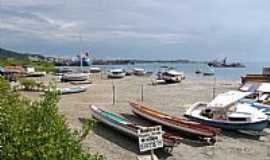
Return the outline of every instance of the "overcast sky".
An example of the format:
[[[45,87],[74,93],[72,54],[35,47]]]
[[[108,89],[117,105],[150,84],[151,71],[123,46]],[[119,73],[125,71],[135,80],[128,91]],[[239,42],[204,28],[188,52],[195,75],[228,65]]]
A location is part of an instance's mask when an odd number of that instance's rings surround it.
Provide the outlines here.
[[[0,47],[24,52],[41,53],[48,56],[59,56],[61,55],[72,56],[76,55],[80,50],[80,45],[85,50],[90,50],[92,54],[99,58],[176,59],[185,58],[199,60],[206,60],[227,57],[232,60],[251,61],[270,61],[270,0],[67,0],[63,1],[57,0],[0,0]],[[80,41],[80,33],[82,36],[82,44]]]

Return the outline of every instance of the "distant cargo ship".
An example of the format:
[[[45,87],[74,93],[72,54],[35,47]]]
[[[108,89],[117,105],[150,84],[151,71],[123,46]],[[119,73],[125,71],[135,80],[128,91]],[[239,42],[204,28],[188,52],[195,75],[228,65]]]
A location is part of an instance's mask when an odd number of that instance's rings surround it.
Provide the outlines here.
[[[221,68],[244,68],[247,67],[243,64],[236,62],[238,63],[229,63],[225,62],[227,61],[227,58],[225,58],[221,61],[219,61],[215,60],[211,62],[208,63],[208,66],[212,67]]]

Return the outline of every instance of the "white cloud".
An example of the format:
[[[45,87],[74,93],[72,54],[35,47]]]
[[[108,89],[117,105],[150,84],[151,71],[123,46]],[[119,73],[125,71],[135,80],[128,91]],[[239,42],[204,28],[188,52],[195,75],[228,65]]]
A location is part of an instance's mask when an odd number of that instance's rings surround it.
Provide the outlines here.
[[[136,46],[137,42],[140,46],[142,51],[155,43],[156,47],[151,49],[151,51],[157,53],[161,50],[166,50],[175,44],[175,48],[170,50],[176,54],[180,50],[185,50],[188,56],[198,51],[206,53],[221,50],[223,54],[228,52],[233,53],[241,52],[245,51],[245,54],[258,51],[266,56],[268,46],[270,31],[270,19],[269,2],[265,0],[252,1],[240,0],[223,0],[217,1],[207,0],[203,1],[191,0],[171,0],[167,1],[161,0],[92,0],[88,1],[84,0],[69,0],[65,1],[49,0],[0,0],[0,26],[2,41],[11,42],[15,36],[8,36],[11,34],[21,34],[16,40],[26,44],[39,44],[35,39],[42,39],[49,40],[51,46],[56,42],[61,42],[66,50],[70,49],[70,42],[78,42],[79,33],[83,35],[84,44],[97,44],[107,49],[107,45],[116,45],[113,49],[103,50],[104,54],[111,51],[115,53],[119,52],[124,48],[123,43],[128,47]],[[29,41],[27,37],[31,37]]]

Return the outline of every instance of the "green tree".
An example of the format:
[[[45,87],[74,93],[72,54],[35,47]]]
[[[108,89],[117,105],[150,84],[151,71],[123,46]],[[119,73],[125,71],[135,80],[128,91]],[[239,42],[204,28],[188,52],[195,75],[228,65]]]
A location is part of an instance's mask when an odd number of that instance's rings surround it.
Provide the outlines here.
[[[91,155],[84,152],[80,143],[81,139],[86,136],[88,131],[94,126],[95,122],[89,119],[81,132],[74,132],[69,128],[68,128],[64,117],[58,113],[57,102],[58,104],[59,97],[57,92],[46,92],[44,96],[38,101],[31,101],[21,96],[16,92],[10,89],[9,84],[2,78],[0,78],[0,150],[0,159],[7,160],[100,160],[105,158],[99,154]]]

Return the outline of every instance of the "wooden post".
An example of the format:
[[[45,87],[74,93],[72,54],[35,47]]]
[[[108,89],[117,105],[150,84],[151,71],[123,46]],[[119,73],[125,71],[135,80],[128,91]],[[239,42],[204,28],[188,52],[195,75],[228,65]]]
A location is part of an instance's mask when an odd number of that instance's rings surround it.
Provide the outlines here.
[[[152,148],[151,153],[151,160],[155,160],[154,154],[154,150]]]
[[[214,76],[214,80],[213,91],[213,100],[215,98],[216,92],[216,76]]]
[[[143,103],[144,99],[144,88],[142,83],[141,85],[141,100]]]
[[[115,86],[113,82],[113,105],[115,105]]]

